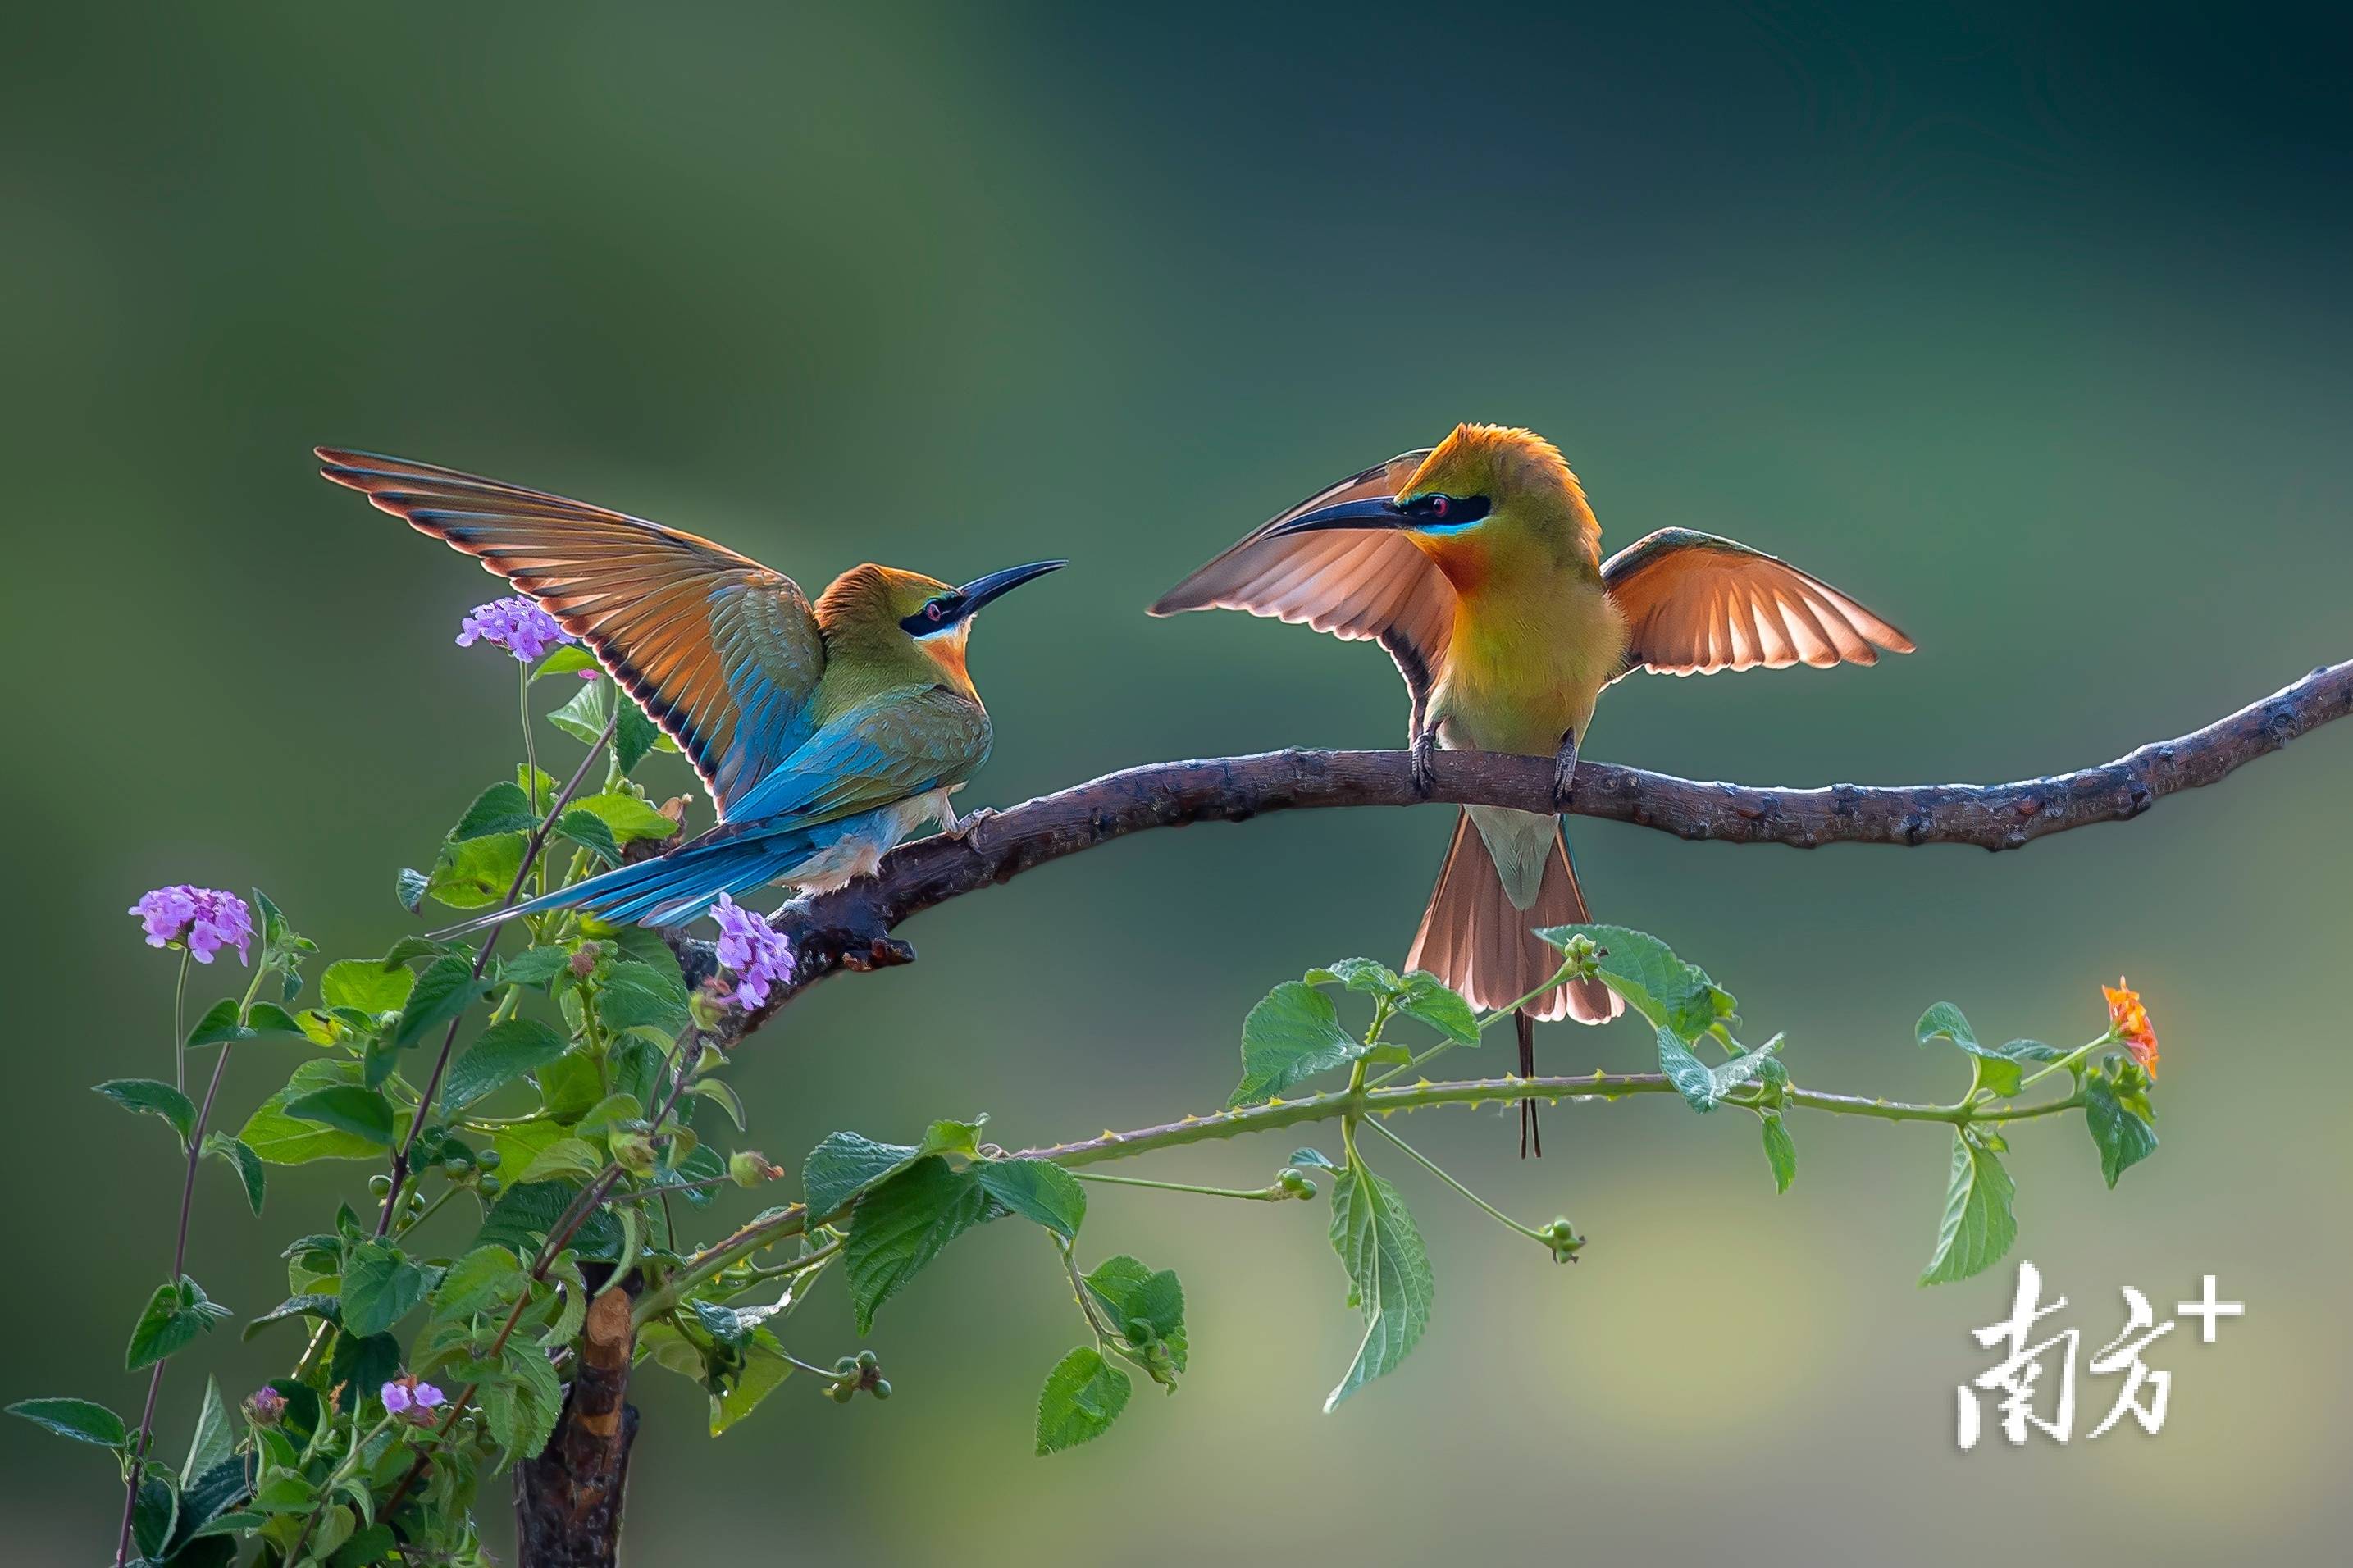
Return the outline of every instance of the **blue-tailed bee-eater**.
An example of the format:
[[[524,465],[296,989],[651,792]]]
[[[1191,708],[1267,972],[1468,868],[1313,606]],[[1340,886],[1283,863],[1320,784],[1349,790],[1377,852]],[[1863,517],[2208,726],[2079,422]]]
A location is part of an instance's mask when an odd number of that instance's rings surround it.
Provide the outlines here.
[[[928,822],[964,831],[949,797],[979,770],[991,750],[991,723],[967,670],[967,643],[976,613],[1008,591],[1067,563],[1057,560],[1018,566],[959,585],[869,563],[842,573],[812,605],[792,578],[703,538],[604,508],[421,463],[322,447],[322,475],[477,560],[539,604],[583,644],[690,760],[719,814],[717,826],[670,852],[469,922],[461,930],[548,908],[579,908],[614,924],[678,925],[732,897],[774,883],[816,892],[874,872],[882,855]]]
[[[1603,689],[1635,669],[1683,675],[1796,664],[1876,663],[1876,647],[1908,653],[1915,646],[1903,633],[1840,591],[1776,558],[1730,540],[1680,528],[1656,531],[1603,561],[1598,523],[1577,479],[1553,444],[1525,429],[1462,424],[1436,448],[1408,452],[1321,491],[1271,521],[1188,577],[1151,607],[1154,616],[1218,606],[1305,624],[1345,638],[1377,640],[1394,658],[1409,689],[1415,776],[1426,788],[1432,745],[1556,757],[1557,797],[1566,798],[1578,747]],[[1623,1004],[1598,980],[1544,988],[1559,960],[1532,930],[1589,920],[1556,817],[1484,806],[1465,807],[1407,963],[1428,970],[1484,1008],[1517,1002],[1521,1073],[1533,1073],[1532,1019],[1606,1022]],[[1533,1101],[1522,1102],[1522,1152],[1536,1139]]]

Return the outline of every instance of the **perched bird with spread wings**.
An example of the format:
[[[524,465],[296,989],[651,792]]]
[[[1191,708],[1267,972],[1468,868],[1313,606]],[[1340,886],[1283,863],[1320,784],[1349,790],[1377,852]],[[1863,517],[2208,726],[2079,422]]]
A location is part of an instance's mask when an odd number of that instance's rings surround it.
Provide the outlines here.
[[[1635,669],[1683,675],[1794,665],[1875,664],[1878,648],[1910,653],[1911,639],[1848,595],[1780,560],[1731,540],[1683,529],[1661,530],[1603,561],[1598,523],[1578,481],[1553,444],[1525,429],[1462,424],[1435,448],[1408,452],[1320,491],[1265,524],[1189,576],[1150,607],[1155,616],[1217,606],[1302,623],[1345,638],[1377,640],[1394,658],[1409,691],[1416,777],[1426,784],[1432,745],[1555,757],[1562,797],[1601,690]],[[1556,817],[1490,807],[1466,806],[1409,957],[1484,1008],[1518,1007],[1521,1073],[1533,1073],[1533,1020],[1607,1021],[1623,1004],[1597,980],[1545,988],[1559,959],[1532,931],[1590,919]],[[1521,1151],[1541,1152],[1533,1101],[1523,1101]]]
[[[467,554],[532,598],[575,637],[688,757],[718,810],[719,826],[675,849],[469,922],[466,930],[537,910],[577,907],[612,923],[681,924],[729,897],[776,883],[811,892],[873,873],[881,856],[929,821],[963,831],[949,797],[978,771],[991,750],[991,724],[966,668],[974,616],[1004,593],[1067,563],[1054,560],[1009,568],[960,585],[869,563],[842,573],[812,605],[792,578],[693,534],[600,507],[421,463],[322,447],[322,476]]]

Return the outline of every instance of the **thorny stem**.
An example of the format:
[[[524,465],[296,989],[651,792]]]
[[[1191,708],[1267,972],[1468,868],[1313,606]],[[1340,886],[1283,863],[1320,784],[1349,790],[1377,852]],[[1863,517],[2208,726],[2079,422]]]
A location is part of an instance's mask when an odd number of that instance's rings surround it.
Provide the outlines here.
[[[378,1239],[387,1235],[411,1171],[411,1155],[428,1119],[464,1016],[462,1010],[449,1024],[438,1053],[420,1095],[419,1103],[408,1134],[393,1155],[391,1169],[392,1184],[384,1198],[375,1233]],[[542,851],[554,822],[584,782],[600,746],[612,736],[618,721],[617,710],[600,742],[591,745],[571,778],[553,800],[547,815],[532,831],[515,877],[500,908],[503,910],[513,906]],[[493,923],[480,942],[472,967],[472,978],[478,982],[485,972],[503,926]],[[536,770],[531,775],[535,794]]]
[[[175,1290],[184,1276],[195,1189],[206,1129],[234,1041],[223,1041],[204,1099],[187,1136],[184,1176],[169,1282]],[[153,1436],[154,1415],[168,1357],[154,1362],[126,1479],[125,1501],[119,1531],[116,1568],[122,1568],[128,1559],[133,1520],[147,1450]],[[185,1047],[182,1016],[189,954],[184,950],[174,1003],[174,1052],[184,1076]],[[241,1025],[247,1019],[264,974],[272,972],[267,947],[256,966],[237,1015]]]
[[[1491,1011],[1476,1021],[1475,1027],[1482,1035],[1489,1026],[1500,1019],[1512,1016],[1518,1008],[1557,985],[1567,975],[1577,960],[1566,960],[1553,975],[1531,991],[1501,1008]],[[1447,1039],[1371,1080],[1371,1086],[1377,1088],[1393,1081],[1452,1049],[1458,1042]]]

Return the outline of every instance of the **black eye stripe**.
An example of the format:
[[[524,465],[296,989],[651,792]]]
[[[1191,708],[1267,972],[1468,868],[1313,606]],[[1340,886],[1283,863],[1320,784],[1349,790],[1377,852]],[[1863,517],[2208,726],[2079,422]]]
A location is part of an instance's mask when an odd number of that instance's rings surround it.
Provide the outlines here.
[[[1415,498],[1402,508],[1409,517],[1456,526],[1464,525],[1483,519],[1490,511],[1491,502],[1486,496],[1453,497],[1436,492]]]
[[[937,596],[926,602],[917,612],[903,618],[900,623],[902,629],[912,635],[920,636],[940,630],[955,623],[964,608],[964,600],[960,595],[949,594]]]

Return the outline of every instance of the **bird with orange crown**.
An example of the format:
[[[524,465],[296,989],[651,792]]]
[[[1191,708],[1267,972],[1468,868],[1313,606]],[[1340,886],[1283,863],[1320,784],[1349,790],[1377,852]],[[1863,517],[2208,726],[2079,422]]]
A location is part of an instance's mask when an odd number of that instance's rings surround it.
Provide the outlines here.
[[[1567,798],[1579,745],[1603,689],[1636,669],[1683,675],[1765,667],[1876,663],[1876,649],[1913,651],[1906,636],[1841,592],[1777,558],[1730,540],[1685,529],[1661,530],[1603,560],[1599,527],[1578,480],[1554,445],[1526,429],[1462,424],[1435,448],[1408,452],[1323,490],[1271,521],[1189,576],[1150,607],[1155,616],[1213,606],[1238,609],[1382,645],[1396,661],[1410,696],[1409,740],[1417,782],[1426,790],[1433,746],[1555,757],[1557,798]],[[1606,1022],[1624,1005],[1597,979],[1546,986],[1559,958],[1533,931],[1590,920],[1556,816],[1476,805],[1465,807],[1408,959],[1485,1008],[1516,1007],[1521,1073],[1533,1075],[1533,1021]],[[1542,1153],[1533,1100],[1521,1102],[1521,1152]]]

